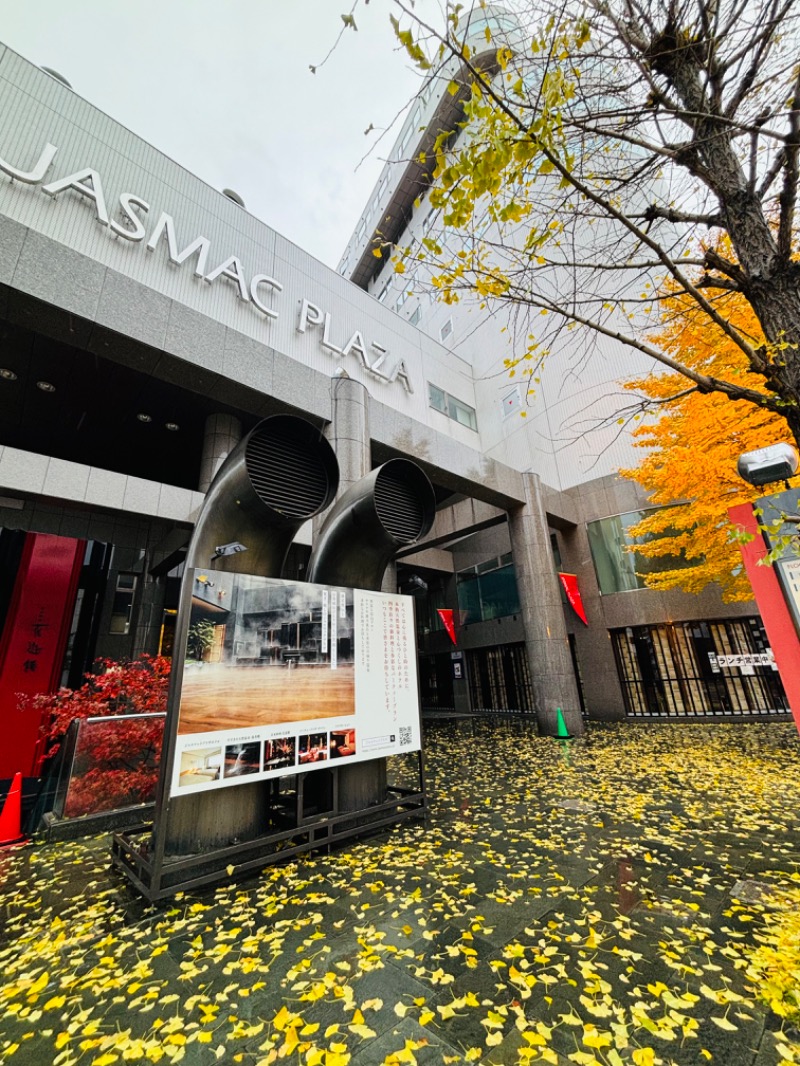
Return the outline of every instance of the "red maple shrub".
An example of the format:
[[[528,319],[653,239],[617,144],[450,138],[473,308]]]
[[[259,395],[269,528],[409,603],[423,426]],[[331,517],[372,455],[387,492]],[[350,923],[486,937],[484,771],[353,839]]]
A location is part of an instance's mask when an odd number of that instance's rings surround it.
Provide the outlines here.
[[[151,801],[155,793],[164,724],[164,718],[130,718],[123,721],[87,722],[79,729],[63,816],[73,817],[121,808]],[[129,663],[98,660],[99,673],[85,675],[85,683],[78,689],[62,689],[54,693],[20,697],[23,706],[40,714],[48,759],[57,754],[72,720],[98,717],[140,715],[166,711],[170,666],[169,658],[146,656]]]

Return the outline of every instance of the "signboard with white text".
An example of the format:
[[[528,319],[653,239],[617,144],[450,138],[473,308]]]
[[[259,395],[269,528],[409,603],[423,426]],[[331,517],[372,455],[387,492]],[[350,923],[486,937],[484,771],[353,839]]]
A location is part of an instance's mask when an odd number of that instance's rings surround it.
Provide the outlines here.
[[[171,794],[180,795],[419,750],[421,744],[413,603],[410,597],[226,573],[209,569],[186,575],[193,582],[194,596],[179,702],[176,750],[171,779]]]

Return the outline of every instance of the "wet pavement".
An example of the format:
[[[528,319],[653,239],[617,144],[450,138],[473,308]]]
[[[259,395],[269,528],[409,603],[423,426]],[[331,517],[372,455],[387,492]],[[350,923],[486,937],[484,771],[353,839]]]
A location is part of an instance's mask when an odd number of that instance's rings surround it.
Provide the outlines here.
[[[0,1063],[104,1066],[128,1062],[243,1063],[252,1066],[275,1062],[322,1066],[462,1063],[603,1066],[718,1063],[722,1066],[764,1066],[800,1062],[800,1035],[762,998],[778,995],[752,959],[768,923],[800,906],[800,740],[792,723],[632,724],[592,729],[587,738],[567,743],[538,737],[527,723],[471,720],[426,723],[426,754],[431,802],[430,826],[412,825],[212,891],[183,895],[156,909],[138,898],[109,866],[108,837],[52,846],[37,844],[0,856]]]

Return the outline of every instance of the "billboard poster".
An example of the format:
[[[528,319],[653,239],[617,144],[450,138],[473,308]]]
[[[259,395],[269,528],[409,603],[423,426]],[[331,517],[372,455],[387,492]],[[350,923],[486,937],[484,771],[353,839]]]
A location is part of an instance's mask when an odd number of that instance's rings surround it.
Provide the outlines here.
[[[420,749],[421,745],[413,603],[411,597],[199,569],[184,578],[192,582],[192,607],[179,699],[176,751],[170,788],[175,796],[323,768],[346,761],[353,763]]]

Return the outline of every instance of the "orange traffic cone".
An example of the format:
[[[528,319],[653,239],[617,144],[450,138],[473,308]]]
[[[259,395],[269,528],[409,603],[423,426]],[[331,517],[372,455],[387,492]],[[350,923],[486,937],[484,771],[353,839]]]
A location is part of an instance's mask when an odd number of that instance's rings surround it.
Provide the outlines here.
[[[25,838],[21,831],[21,808],[22,776],[21,772],[17,772],[14,777],[0,816],[0,847],[8,846],[22,842]]]

